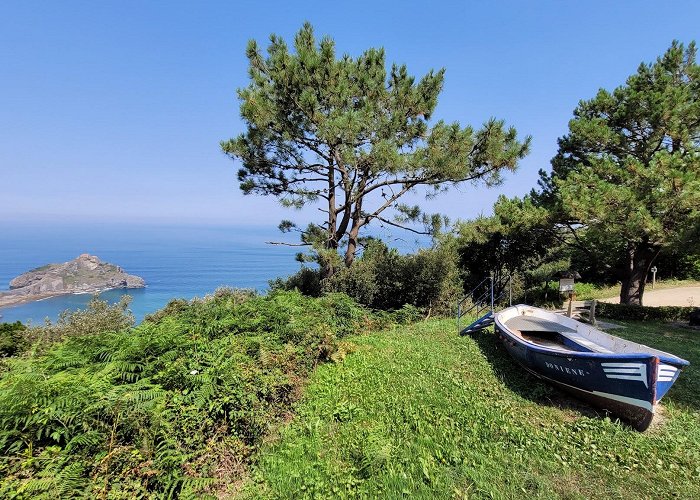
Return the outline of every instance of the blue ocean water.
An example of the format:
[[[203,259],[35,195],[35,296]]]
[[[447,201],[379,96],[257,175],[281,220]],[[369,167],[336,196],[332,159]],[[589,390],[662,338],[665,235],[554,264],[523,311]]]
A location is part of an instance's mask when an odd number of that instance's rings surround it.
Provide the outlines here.
[[[261,227],[242,226],[238,227],[167,225],[89,224],[55,223],[35,224],[0,223],[0,290],[9,289],[9,281],[18,275],[45,264],[65,262],[85,253],[96,255],[103,261],[119,265],[127,272],[144,278],[148,286],[144,289],[112,290],[101,293],[103,299],[116,303],[124,293],[133,297],[130,308],[139,322],[147,314],[157,311],[174,298],[202,297],[220,287],[253,288],[263,293],[267,289],[269,280],[295,273],[301,265],[293,258],[300,248],[265,244],[271,240],[278,241],[284,237],[273,225]],[[40,325],[47,317],[54,322],[61,311],[84,308],[91,298],[90,294],[61,296],[11,307],[0,308],[0,322],[22,321]],[[402,234],[398,239],[387,233],[376,234],[402,251],[413,251],[428,243],[426,239],[418,240]],[[288,236],[286,241],[295,243],[294,236]]]
[[[115,303],[124,293],[132,296],[131,309],[138,322],[146,315],[163,307],[171,299],[201,297],[222,286],[265,290],[270,279],[291,274],[299,270],[299,263],[293,259],[299,248],[269,245],[264,241],[280,239],[280,233],[273,227],[156,226],[116,224],[0,224],[0,290],[9,289],[9,280],[22,273],[45,264],[63,262],[73,259],[83,252],[97,255],[101,260],[121,266],[126,272],[143,277],[148,285],[145,289],[111,290],[100,294],[105,299]],[[42,323],[46,317],[54,321],[62,310],[84,308],[90,299],[90,294],[62,296],[0,309],[0,322],[13,322],[18,320],[35,324]]]

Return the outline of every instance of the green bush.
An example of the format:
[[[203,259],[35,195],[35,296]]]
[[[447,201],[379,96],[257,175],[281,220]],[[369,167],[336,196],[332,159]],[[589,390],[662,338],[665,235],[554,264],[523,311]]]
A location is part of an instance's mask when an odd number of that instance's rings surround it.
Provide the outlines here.
[[[559,292],[558,281],[550,281],[552,280],[535,285],[523,290],[522,294],[515,299],[514,302],[520,302],[534,305],[542,307],[551,307],[560,308],[565,299],[565,296]]]
[[[685,322],[689,321],[689,315],[696,309],[693,307],[675,307],[671,306],[659,307],[650,307],[621,304],[614,304],[599,302],[597,305],[597,315],[603,317],[615,320],[628,321],[644,321],[648,320],[667,321],[681,321]]]
[[[279,290],[286,290],[288,291],[297,290],[305,295],[313,297],[318,297],[322,294],[320,273],[319,270],[310,268],[304,266],[296,273],[286,278],[279,278],[269,281],[269,286],[272,291]]]
[[[598,293],[601,287],[591,283],[580,282],[576,282],[574,285],[575,295],[577,300],[590,300],[598,297]]]
[[[7,356],[13,356],[23,351],[28,346],[29,342],[25,335],[26,326],[18,321],[14,323],[0,323],[0,357]]]
[[[127,330],[134,325],[134,315],[127,309],[132,299],[127,295],[122,296],[117,303],[111,305],[107,302],[100,300],[96,294],[91,299],[86,309],[73,311],[65,311],[60,314],[58,320],[54,323],[48,323],[42,326],[32,327],[27,330],[26,337],[35,349],[42,350],[46,349],[53,344],[72,337],[79,337]]]
[[[527,303],[535,305],[561,307],[568,299],[569,297],[559,291],[559,284],[558,280],[550,280],[542,284],[533,287],[527,290],[524,294],[523,301]],[[574,284],[575,296],[575,300],[589,300],[599,298],[601,289],[598,285],[584,282],[577,282]]]
[[[695,254],[693,255],[689,255],[683,258],[682,262],[683,268],[685,272],[683,276],[680,277],[695,280],[700,280],[700,254]]]
[[[279,278],[270,282],[271,290],[298,290],[307,296],[318,297],[325,293],[344,293],[362,305],[378,310],[397,311],[407,304],[437,315],[451,315],[455,305],[461,294],[461,284],[457,262],[457,254],[445,244],[429,249],[422,249],[413,254],[401,255],[394,249],[389,249],[381,240],[370,240],[360,258],[356,259],[350,268],[341,268],[329,279],[321,280],[319,271],[305,267],[295,274],[285,279]]]
[[[360,303],[375,309],[388,310],[398,310],[406,304],[429,311],[435,314],[451,314],[462,289],[456,262],[457,256],[450,248],[443,246],[420,250],[414,254],[402,255],[393,249],[388,249],[381,241],[371,241],[361,257],[349,268],[342,269],[323,284],[325,290],[341,292],[348,294]]]
[[[350,333],[370,329],[378,323],[377,318],[344,294],[331,294],[315,300],[299,293],[278,291],[265,296],[227,289],[190,302],[174,301],[135,328],[125,328],[128,313],[118,318],[109,304],[93,302],[89,310],[65,316],[58,325],[43,326],[41,332],[51,332],[51,342],[40,336],[36,340],[43,348],[28,356],[6,358],[0,380],[0,498],[91,497],[118,498],[226,495],[226,487],[240,480],[250,458],[272,426],[289,415],[291,403],[298,397],[302,383],[316,364],[330,358],[339,338]],[[107,325],[107,315],[116,321]]]
[[[393,312],[393,318],[395,322],[401,325],[406,325],[417,321],[423,316],[420,310],[414,306],[406,303],[403,307]]]

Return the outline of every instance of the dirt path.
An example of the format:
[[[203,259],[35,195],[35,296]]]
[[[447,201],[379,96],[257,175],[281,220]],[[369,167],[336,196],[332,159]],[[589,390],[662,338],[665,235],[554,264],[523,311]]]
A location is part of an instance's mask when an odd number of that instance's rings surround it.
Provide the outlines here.
[[[648,287],[645,291],[643,298],[643,306],[682,306],[687,307],[689,306],[700,307],[700,286],[692,286],[690,287],[683,287],[652,290]],[[619,303],[619,296],[614,298],[602,299],[603,302],[614,303]]]

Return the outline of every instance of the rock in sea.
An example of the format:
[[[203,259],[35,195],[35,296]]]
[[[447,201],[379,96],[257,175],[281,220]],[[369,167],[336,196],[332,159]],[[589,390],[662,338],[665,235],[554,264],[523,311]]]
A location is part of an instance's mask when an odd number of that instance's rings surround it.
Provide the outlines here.
[[[14,278],[10,283],[10,290],[6,292],[0,292],[0,306],[4,306],[58,295],[74,293],[93,293],[116,288],[145,288],[145,281],[140,277],[128,274],[121,268],[113,264],[102,262],[98,257],[87,254],[83,254],[75,259],[64,263],[46,265],[30,271]]]

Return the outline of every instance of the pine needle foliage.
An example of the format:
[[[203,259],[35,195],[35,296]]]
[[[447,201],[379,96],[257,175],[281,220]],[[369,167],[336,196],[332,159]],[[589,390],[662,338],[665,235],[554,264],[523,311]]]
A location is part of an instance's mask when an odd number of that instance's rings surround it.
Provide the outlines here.
[[[90,327],[90,313],[84,312],[76,321],[46,326],[44,331],[60,331],[51,344],[42,343],[42,349],[31,349],[23,355],[5,358],[6,367],[0,375],[0,498],[98,497],[102,498],[167,497],[202,497],[226,494],[226,486],[240,481],[249,458],[267,432],[290,411],[290,404],[298,397],[300,385],[317,363],[329,359],[339,338],[356,331],[373,327],[378,318],[341,293],[317,298],[305,297],[297,292],[275,292],[266,296],[226,289],[204,299],[174,302],[136,327],[124,328],[130,316],[116,317],[113,326],[103,323],[106,305],[95,308],[99,330]]]
[[[291,46],[277,35],[271,35],[266,54],[254,39],[249,42],[246,53],[249,63],[249,85],[238,90],[241,116],[246,124],[246,132],[221,143],[221,150],[240,165],[238,176],[242,193],[276,197],[283,206],[297,209],[307,205],[316,206],[324,213],[323,220],[302,230],[293,221],[282,221],[279,227],[284,232],[299,230],[301,238],[300,246],[313,247],[325,279],[343,266],[350,267],[360,249],[360,240],[370,224],[383,224],[425,234],[437,232],[445,221],[441,215],[426,213],[426,207],[406,205],[406,194],[418,191],[432,197],[454,186],[469,184],[495,186],[501,181],[503,173],[516,170],[519,162],[529,151],[530,136],[522,137],[502,120],[491,118],[478,128],[432,119],[444,83],[445,69],[431,70],[420,78],[411,75],[406,65],[388,64],[384,48],[370,48],[356,57],[338,54],[334,40],[327,36],[317,39],[311,24],[305,23],[295,36]]]
[[[559,140],[559,151],[552,161],[552,174],[541,172],[540,191],[534,193],[537,202],[551,210],[553,219],[586,234],[587,239],[603,242],[605,249],[620,260],[621,304],[642,305],[647,275],[662,250],[697,248],[700,222],[700,65],[697,61],[697,45],[693,42],[687,45],[674,41],[669,49],[653,63],[643,63],[623,84],[612,91],[601,89],[592,99],[580,101],[569,124],[569,133]]]

